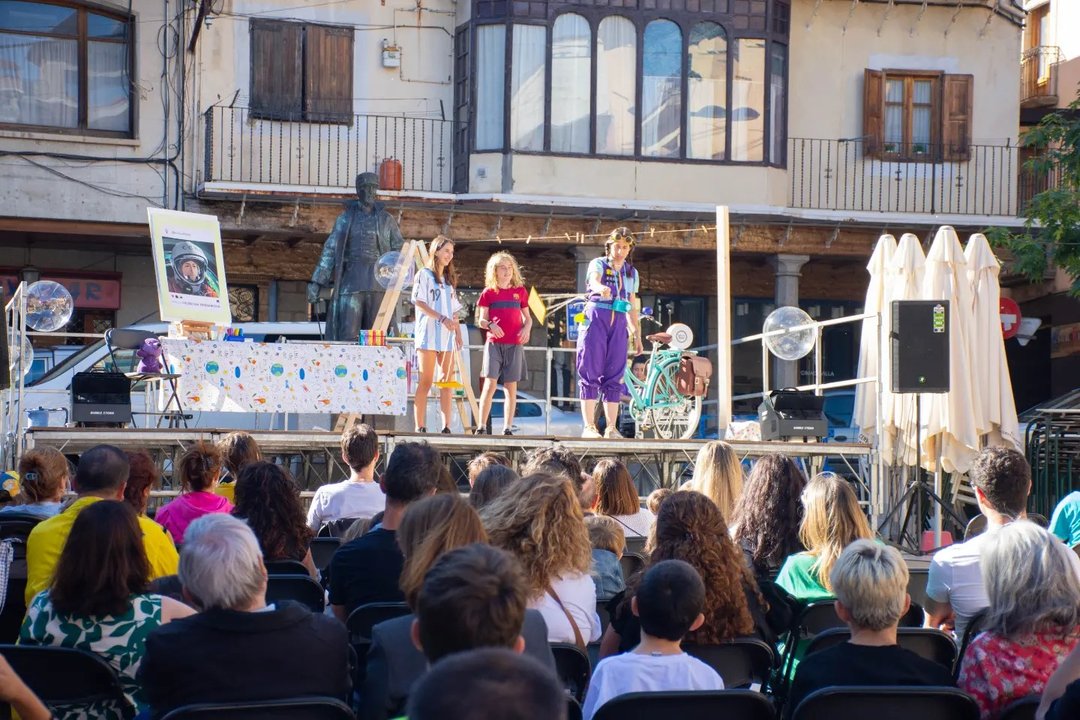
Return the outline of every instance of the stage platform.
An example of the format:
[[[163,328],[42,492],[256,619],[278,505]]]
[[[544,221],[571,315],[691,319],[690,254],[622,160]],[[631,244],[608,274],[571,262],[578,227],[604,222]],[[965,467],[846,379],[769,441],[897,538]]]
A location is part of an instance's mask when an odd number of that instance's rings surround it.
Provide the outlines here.
[[[475,455],[487,450],[504,453],[517,463],[525,453],[537,448],[559,445],[575,453],[587,469],[601,457],[617,457],[628,465],[642,494],[658,487],[674,487],[689,477],[689,470],[700,447],[708,440],[590,439],[545,436],[451,435],[388,431],[380,433],[382,457],[387,458],[397,443],[425,440],[446,455],[456,478],[463,477],[465,464]],[[188,447],[200,441],[215,442],[230,431],[226,429],[113,429],[43,427],[30,429],[26,434],[26,447],[45,445],[56,447],[66,454],[75,455],[97,444],[111,444],[127,450],[143,449],[151,453],[165,470],[166,488],[171,488],[171,471],[175,462]],[[341,459],[340,436],[332,432],[310,431],[253,431],[253,435],[266,455],[287,466],[304,490],[310,491],[327,482],[335,482],[347,476],[348,470]],[[828,462],[831,470],[858,477],[865,488],[869,484],[864,474],[870,465],[872,446],[858,443],[817,443],[762,441],[729,441],[742,458],[752,460],[765,454],[782,453],[805,460],[814,472]]]

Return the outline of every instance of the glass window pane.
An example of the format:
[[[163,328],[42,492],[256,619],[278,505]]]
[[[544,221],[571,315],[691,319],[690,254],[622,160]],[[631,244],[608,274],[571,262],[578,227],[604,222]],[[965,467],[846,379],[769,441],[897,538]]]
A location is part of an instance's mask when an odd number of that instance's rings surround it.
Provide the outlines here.
[[[127,23],[121,21],[113,18],[90,13],[92,14],[88,14],[87,29],[89,37],[94,38],[126,39],[127,31]]]
[[[77,9],[60,6],[11,0],[0,0],[0,28],[20,31],[72,35],[77,34]]]
[[[687,103],[688,157],[721,160],[725,159],[725,139],[727,119],[726,81],[727,77],[727,41],[723,28],[716,23],[697,23],[691,30],[688,51],[688,99]]]
[[[556,152],[588,153],[589,148],[590,85],[591,71],[591,32],[587,21],[580,15],[567,13],[559,16],[554,23],[552,41],[551,151]]]
[[[599,25],[597,41],[596,150],[597,154],[630,155],[634,153],[635,138],[636,86],[636,28],[628,18],[614,16],[604,18]]]
[[[70,128],[78,125],[78,44],[76,40],[46,38],[0,33],[0,99],[0,122]]]
[[[897,147],[886,147],[885,150],[889,152],[895,152],[900,150],[899,145],[903,140],[903,129],[902,125],[903,111],[902,105],[888,105],[885,107],[884,124],[884,140],[886,144],[895,144]]]
[[[476,100],[476,150],[489,150],[502,149],[504,142],[504,112],[505,42],[506,28],[502,25],[483,25],[477,31]]]
[[[771,146],[770,161],[774,163],[781,163],[783,159],[784,148],[786,141],[786,125],[787,115],[786,92],[784,81],[787,59],[787,46],[774,43],[771,47],[770,117],[769,121]]]
[[[544,149],[545,66],[546,48],[546,27],[514,24],[513,34],[510,106],[511,110],[510,139],[512,149],[540,151]]]
[[[738,39],[735,43],[735,51],[733,59],[733,77],[731,122],[732,126],[732,161],[761,161],[764,157],[764,98],[765,76],[765,39]]]
[[[88,45],[88,125],[92,129],[126,132],[130,129],[129,97],[130,81],[128,73],[128,46],[124,43],[90,41]]]
[[[885,101],[892,103],[903,103],[903,80],[886,79],[886,88]]]
[[[681,101],[680,87],[682,63],[682,49],[681,30],[675,23],[665,20],[656,20],[647,24],[644,36],[643,60],[642,109],[641,121],[642,131],[642,155],[658,157],[677,157],[680,151]]]
[[[912,120],[913,124],[912,131],[912,152],[915,154],[924,154],[929,152],[929,145],[931,141],[931,108],[927,106],[915,106],[912,112]]]
[[[917,104],[931,104],[933,82],[929,80],[914,80],[914,97],[913,102]]]

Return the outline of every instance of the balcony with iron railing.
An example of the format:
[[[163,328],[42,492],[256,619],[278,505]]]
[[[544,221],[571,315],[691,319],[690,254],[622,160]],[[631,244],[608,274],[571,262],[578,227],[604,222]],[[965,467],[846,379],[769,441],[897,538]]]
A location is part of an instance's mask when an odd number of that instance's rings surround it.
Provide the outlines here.
[[[1020,97],[1021,107],[1039,107],[1056,105],[1058,101],[1058,90],[1057,65],[1063,60],[1060,48],[1053,46],[1037,46],[1025,51],[1021,58],[1021,90]]]

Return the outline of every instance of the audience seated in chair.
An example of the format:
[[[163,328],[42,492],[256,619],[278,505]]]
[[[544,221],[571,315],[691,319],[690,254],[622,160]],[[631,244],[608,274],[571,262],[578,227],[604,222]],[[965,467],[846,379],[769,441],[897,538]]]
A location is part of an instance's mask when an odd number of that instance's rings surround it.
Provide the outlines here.
[[[1080,636],[1080,582],[1071,566],[1076,555],[1059,540],[1033,523],[1021,520],[1012,522],[994,532],[994,541],[983,546],[981,558],[982,572],[989,601],[988,609],[981,626],[983,631],[971,642],[962,660],[958,686],[976,699],[983,720],[997,717],[1009,703],[1026,695],[1041,693],[1050,675],[1074,649]]]
[[[567,720],[568,699],[553,672],[533,659],[503,648],[485,648],[456,654],[441,661],[418,683],[409,701],[407,717],[411,720],[504,720]]]
[[[62,512],[39,523],[30,534],[27,541],[27,581],[25,600],[28,607],[33,597],[50,585],[54,571],[74,522],[80,512],[94,503],[104,499],[123,500],[125,487],[129,472],[129,464],[123,451],[111,445],[98,445],[81,454],[76,470],[74,484],[78,497]],[[150,568],[148,580],[177,573],[178,556],[175,547],[161,526],[146,517],[139,517],[138,522],[142,532],[142,540]]]
[[[257,442],[251,434],[243,431],[235,431],[227,434],[219,440],[217,444],[223,455],[224,467],[220,483],[216,489],[216,493],[235,503],[235,484],[244,466],[262,460],[262,454]]]
[[[469,497],[471,503],[478,511],[493,501],[507,487],[521,478],[511,467],[499,464],[492,464],[479,472],[471,482]]]
[[[180,562],[179,575],[184,594],[202,612],[173,622],[149,634],[138,677],[155,719],[175,708],[193,703],[236,702],[290,698],[307,695],[328,696],[346,700],[349,689],[349,649],[346,628],[334,619],[288,601],[268,606],[265,601],[267,577],[259,544],[249,525],[228,515],[212,514],[201,517],[189,526]]]
[[[195,519],[209,513],[230,513],[234,508],[230,501],[214,492],[219,482],[223,464],[221,453],[216,446],[200,442],[185,452],[178,464],[178,472],[183,492],[158,510],[154,519],[165,528],[178,544],[182,544],[187,526]]]
[[[625,464],[615,458],[605,458],[598,462],[592,474],[596,495],[596,500],[592,510],[596,514],[610,517],[621,525],[626,536],[648,537],[655,522],[655,514],[646,508],[641,508],[637,490]]]
[[[524,464],[521,469],[522,477],[537,474],[548,474],[565,478],[571,481],[584,512],[593,506],[596,496],[595,486],[591,475],[583,472],[578,457],[571,451],[559,445],[554,446],[537,448],[526,455]]]
[[[759,458],[753,465],[730,522],[734,539],[742,550],[758,581],[775,577],[788,557],[806,550],[799,536],[800,527],[804,514],[802,495],[807,483],[805,476],[796,464],[785,455],[771,454]]]
[[[688,634],[687,642],[698,644],[713,644],[738,637],[756,635],[770,644],[776,639],[766,617],[766,606],[755,581],[740,552],[731,539],[725,521],[716,505],[700,492],[680,491],[667,498],[661,505],[654,531],[653,551],[648,561],[650,566],[665,560],[683,560],[695,568],[705,585],[704,624]],[[631,611],[630,601],[635,591],[635,578],[627,578],[628,588],[622,600],[617,605],[601,644],[600,657],[628,651],[637,645],[640,632],[639,620]]]
[[[108,662],[118,674],[124,694],[131,706],[140,711],[146,709],[146,702],[135,678],[144,654],[146,636],[154,629],[176,619],[191,616],[195,612],[183,603],[148,592],[149,566],[142,540],[143,531],[134,510],[126,502],[109,500],[91,504],[78,514],[58,563],[50,589],[37,595],[29,605],[19,637],[21,645],[54,645],[92,652]],[[122,718],[125,710],[110,703],[108,707],[98,705],[87,711],[94,717]]]
[[[596,612],[596,589],[589,572],[591,565],[591,547],[581,508],[573,484],[562,476],[537,474],[526,476],[512,485],[480,512],[492,544],[510,552],[520,561],[524,569],[530,608],[538,609],[545,618],[550,642],[572,642],[582,648],[600,638],[600,622]]]
[[[307,525],[300,500],[299,490],[285,469],[271,462],[260,461],[245,465],[236,483],[236,505],[231,514],[246,522],[253,531],[262,549],[265,561],[293,560],[302,563],[312,577],[317,580],[318,576],[310,550],[310,542],[314,534]]]
[[[835,611],[852,631],[848,641],[806,656],[800,663],[787,700],[786,713],[789,718],[800,702],[813,691],[826,687],[880,685],[953,686],[949,668],[921,657],[897,645],[897,628],[900,619],[908,609],[911,601],[906,592],[908,573],[903,557],[896,549],[863,539],[851,543],[835,562],[830,573],[830,583],[836,595]]]
[[[616,696],[632,692],[686,690],[723,690],[724,684],[717,672],[701,661],[683,652],[680,645],[685,635],[701,627],[704,622],[705,587],[696,570],[686,562],[668,559],[654,565],[645,573],[631,601],[632,612],[640,621],[640,643],[630,652],[601,660],[593,673],[583,707],[584,720],[590,720],[598,708]]]
[[[664,487],[653,490],[646,498],[646,508],[655,515],[658,515],[661,503],[668,497],[674,493],[673,489]]]
[[[490,467],[497,466],[505,467],[513,470],[513,466],[509,458],[503,454],[490,451],[480,453],[471,459],[467,464],[467,468],[468,480],[470,488],[474,487],[477,479],[484,470]]]
[[[348,428],[341,438],[341,457],[350,470],[350,476],[340,482],[324,485],[318,488],[310,503],[307,515],[307,522],[312,531],[318,532],[324,524],[346,518],[355,519],[371,517],[385,509],[385,495],[374,478],[375,468],[379,460],[378,437],[374,429],[365,423]]]
[[[694,463],[693,476],[681,489],[696,491],[703,494],[714,502],[720,511],[726,523],[731,523],[737,499],[742,495],[744,479],[740,457],[728,443],[719,440],[707,442],[698,452]]]
[[[124,492],[123,500],[133,507],[138,515],[147,517],[150,494],[154,489],[160,489],[161,481],[161,471],[148,452],[143,450],[125,452],[129,465],[129,475]]]
[[[1060,500],[1054,509],[1049,524],[1049,530],[1057,537],[1071,547],[1080,544],[1080,491],[1073,491]]]
[[[613,518],[602,515],[585,517],[592,549],[592,562],[591,575],[596,587],[597,603],[606,603],[624,591],[626,586],[623,571],[620,563],[626,548],[626,540],[621,526]]]
[[[19,492],[13,503],[0,508],[0,513],[16,513],[33,515],[43,518],[53,517],[60,512],[61,502],[68,489],[69,479],[69,465],[67,460],[59,450],[46,446],[29,449],[20,458],[18,469],[20,481]]]
[[[405,599],[398,583],[403,565],[403,557],[396,541],[396,533],[406,510],[410,504],[434,493],[441,462],[439,452],[426,443],[399,443],[389,458],[380,486],[386,497],[386,508],[380,523],[365,534],[342,545],[331,560],[329,598],[334,613],[343,623],[357,606],[376,602],[401,602]]]

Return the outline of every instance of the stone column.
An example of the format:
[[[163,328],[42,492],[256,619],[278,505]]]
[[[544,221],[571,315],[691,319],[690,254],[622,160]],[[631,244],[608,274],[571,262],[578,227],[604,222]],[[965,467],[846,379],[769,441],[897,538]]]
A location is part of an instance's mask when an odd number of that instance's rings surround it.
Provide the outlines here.
[[[604,252],[603,246],[585,246],[577,245],[571,248],[571,251],[576,263],[576,292],[584,292],[586,288],[586,275],[588,264],[594,259],[602,256]]]
[[[799,281],[802,266],[810,260],[809,255],[777,254],[769,259],[775,270],[775,302],[777,306],[799,306]],[[784,361],[773,356],[772,361],[772,389],[799,385],[798,370],[798,361]]]

